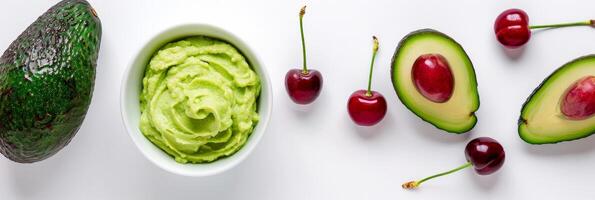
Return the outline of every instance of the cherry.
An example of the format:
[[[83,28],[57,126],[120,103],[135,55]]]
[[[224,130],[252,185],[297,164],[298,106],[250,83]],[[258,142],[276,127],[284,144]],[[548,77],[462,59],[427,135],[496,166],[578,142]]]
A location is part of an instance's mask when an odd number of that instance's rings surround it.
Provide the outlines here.
[[[575,120],[581,120],[589,118],[595,113],[595,76],[588,76],[581,79],[569,87],[566,93],[563,97],[561,105],[561,111],[567,118]]]
[[[384,117],[387,111],[387,104],[385,99],[382,94],[375,91],[368,92],[367,90],[360,90],[353,92],[348,101],[348,111],[351,118],[357,125],[364,126],[372,126],[376,124],[381,121]]]
[[[493,173],[500,169],[504,163],[505,157],[505,153],[503,148],[500,143],[493,139],[488,137],[480,137],[472,140],[466,145],[465,152],[467,163],[464,164],[454,169],[434,175],[425,178],[418,181],[412,181],[404,183],[402,186],[405,189],[414,189],[420,186],[424,182],[429,180],[435,178],[450,174],[469,167],[473,166],[477,174],[482,175],[488,175]]]
[[[529,26],[529,18],[527,14],[523,10],[517,9],[508,9],[501,13],[496,19],[494,26],[494,30],[497,38],[499,42],[503,45],[508,48],[518,48],[527,43],[531,36],[531,29],[548,28],[554,28],[574,26],[591,26],[595,27],[595,20],[591,20],[578,22],[566,23],[543,25],[539,25]]]
[[[378,49],[378,42],[377,38],[373,35],[373,43],[374,41],[372,60],[370,65],[370,69],[368,82],[368,86],[367,90],[358,90],[353,93],[350,97],[347,104],[348,112],[351,118],[357,125],[364,126],[371,126],[376,124],[381,121],[384,117],[387,111],[387,104],[385,99],[382,94],[371,90],[371,84],[373,68],[375,59]]]
[[[415,61],[412,68],[412,79],[417,90],[426,98],[431,101],[438,103],[442,103],[448,101],[453,94],[454,84],[454,77],[452,73],[448,62],[441,54],[425,54],[418,57]]]
[[[304,35],[303,28],[303,17],[305,13],[306,6],[303,6],[300,11],[299,17],[301,38],[302,45],[303,61],[303,69],[292,69],[287,72],[285,78],[285,82],[286,90],[291,99],[296,103],[304,105],[312,103],[319,95],[322,88],[323,83],[323,79],[321,73],[316,70],[308,69],[306,61],[306,51]]]
[[[465,149],[465,155],[468,162],[472,163],[475,170],[479,175],[487,175],[491,174],[495,172],[501,168],[504,162],[505,158],[505,153],[503,148],[500,143],[493,139],[488,137],[481,137],[474,139],[468,143]]]
[[[523,10],[517,9],[510,9],[501,13],[497,18],[494,26],[494,30],[496,34],[498,41],[505,46],[511,48],[517,48],[523,45],[529,41],[531,35],[531,31],[528,27],[528,15]]]
[[[304,73],[304,71],[300,69],[292,69],[286,73],[286,89],[290,97],[295,103],[304,105],[312,103],[319,95],[321,90],[322,84],[323,79],[321,73],[316,70],[309,70]]]

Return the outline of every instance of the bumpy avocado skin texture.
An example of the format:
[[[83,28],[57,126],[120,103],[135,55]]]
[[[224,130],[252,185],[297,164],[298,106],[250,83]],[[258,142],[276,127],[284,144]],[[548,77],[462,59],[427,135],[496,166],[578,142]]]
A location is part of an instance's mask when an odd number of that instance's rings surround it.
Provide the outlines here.
[[[53,155],[68,144],[80,127],[86,114],[91,100],[94,84],[97,58],[100,46],[101,34],[101,23],[96,13],[88,2],[84,0],[64,0],[55,5],[42,15],[23,32],[9,47],[0,58],[0,126],[0,153],[11,160],[22,163],[31,163],[45,159]]]
[[[591,54],[577,58],[563,65],[557,69],[548,76],[536,87],[523,104],[520,116],[518,120],[518,133],[520,138],[527,143],[534,145],[553,144],[581,139],[595,134],[595,124],[593,124],[587,129],[583,130],[583,132],[574,137],[563,137],[552,139],[539,139],[531,136],[532,134],[528,132],[524,131],[523,126],[527,126],[528,123],[531,123],[524,117],[525,113],[529,111],[529,104],[534,101],[535,97],[540,90],[547,84],[552,84],[552,80],[554,76],[559,74],[564,73],[567,68],[574,67],[574,64],[580,62],[584,61],[588,61],[592,62],[595,68],[595,54]],[[560,112],[556,115],[562,115]]]
[[[397,46],[391,62],[391,82],[392,82],[398,97],[401,102],[412,112],[417,116],[423,120],[433,125],[437,128],[445,131],[450,133],[459,134],[465,133],[473,129],[477,122],[477,118],[474,113],[479,109],[480,105],[479,95],[477,88],[477,83],[475,70],[472,63],[467,54],[464,50],[461,45],[449,36],[439,31],[429,28],[425,28],[411,32],[402,39]],[[399,91],[396,86],[400,80],[395,79],[397,73],[396,66],[396,58],[400,55],[403,48],[406,44],[410,38],[426,35],[436,35],[444,38],[448,40],[457,46],[465,57],[470,67],[468,74],[471,80],[470,85],[471,90],[472,88],[472,94],[469,95],[475,103],[469,114],[471,122],[470,121],[469,125],[464,127],[455,129],[446,127],[427,119],[424,115],[420,114],[417,109],[414,105],[407,104],[405,99],[404,99],[406,95]],[[412,92],[418,92],[416,91],[409,91]],[[455,68],[450,70],[456,70]]]

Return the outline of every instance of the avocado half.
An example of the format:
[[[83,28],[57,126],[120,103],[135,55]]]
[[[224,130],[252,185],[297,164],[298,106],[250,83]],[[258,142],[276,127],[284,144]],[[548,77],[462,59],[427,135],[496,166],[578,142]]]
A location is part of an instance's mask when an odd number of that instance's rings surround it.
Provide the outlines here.
[[[570,86],[583,77],[590,75],[595,75],[595,55],[588,55],[574,60],[565,64],[556,70],[550,75],[536,88],[523,105],[518,123],[518,132],[520,137],[529,144],[544,144],[555,143],[580,139],[592,135],[595,131],[595,117],[591,117],[583,120],[574,120],[566,118],[560,109],[561,100]]]
[[[463,133],[467,132],[473,128],[478,120],[474,113],[480,106],[476,77],[472,62],[460,44],[450,37],[438,31],[431,29],[422,29],[410,33],[403,38],[400,42],[393,57],[391,70],[393,86],[400,100],[406,107],[423,120],[428,122],[440,129],[453,133]],[[412,79],[412,68],[415,61],[418,57],[425,54],[439,54],[445,57],[449,64],[454,78],[454,88],[453,93],[449,100],[442,103],[438,103],[428,100],[420,93],[417,90]]]

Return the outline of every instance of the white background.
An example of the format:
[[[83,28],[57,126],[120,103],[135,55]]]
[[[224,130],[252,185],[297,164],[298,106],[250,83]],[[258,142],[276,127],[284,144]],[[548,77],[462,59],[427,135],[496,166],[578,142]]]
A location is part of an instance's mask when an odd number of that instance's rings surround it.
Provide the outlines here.
[[[506,55],[494,38],[493,25],[495,17],[506,8],[518,7],[527,11],[533,24],[573,21],[594,18],[595,1],[475,1],[392,1],[346,1],[342,0],[314,1],[197,1],[140,1],[93,0],[93,4],[102,20],[103,34],[94,97],[86,119],[77,135],[69,145],[53,157],[35,164],[16,164],[0,156],[0,199],[273,199],[524,199],[594,199],[595,137],[553,145],[533,146],[525,143],[517,136],[516,123],[522,103],[535,87],[553,70],[574,58],[595,52],[595,29],[580,27],[536,32],[520,57],[513,59]],[[124,130],[119,111],[120,78],[136,50],[148,39],[165,28],[187,22],[205,22],[219,26],[239,35],[260,55],[272,78],[274,94],[273,116],[267,132],[253,153],[237,167],[222,174],[203,178],[191,178],[171,174],[155,166],[142,156]],[[447,134],[420,120],[400,103],[390,81],[390,60],[398,42],[405,34],[421,28],[434,28],[451,36],[465,48],[475,66],[479,87],[481,106],[477,114],[480,121],[472,132],[462,135]],[[417,191],[405,191],[400,188],[401,183],[460,165],[465,162],[463,151],[466,142],[478,136],[490,136],[500,141],[505,148],[507,157],[503,168],[496,174],[480,177],[470,169],[429,182]],[[305,25],[310,65],[323,73],[325,83],[321,96],[307,111],[298,111],[286,95],[283,83],[286,70],[301,67],[301,51],[298,26],[298,10],[304,2],[309,4]],[[357,127],[349,119],[346,109],[347,98],[354,90],[366,88],[372,34],[379,36],[381,45],[372,87],[386,96],[389,108],[387,115],[379,125],[367,128]],[[0,47],[3,51],[31,22],[58,1],[30,1],[2,0],[0,4]]]

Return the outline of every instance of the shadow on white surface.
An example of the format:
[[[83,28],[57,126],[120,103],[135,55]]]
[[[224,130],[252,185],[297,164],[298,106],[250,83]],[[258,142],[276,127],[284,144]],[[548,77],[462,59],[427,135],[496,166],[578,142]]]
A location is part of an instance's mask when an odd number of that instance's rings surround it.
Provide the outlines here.
[[[289,98],[287,95],[288,94],[284,94],[288,97],[285,97],[290,100],[286,101],[288,107],[290,107],[293,112],[294,112],[296,116],[301,117],[306,117],[312,115],[313,111],[314,113],[316,109],[320,109],[319,102],[315,101],[313,103],[306,105],[302,105],[295,103],[291,100]]]
[[[395,133],[399,133],[398,128],[393,127],[397,121],[393,120],[393,116],[390,111],[390,109],[388,110],[383,120],[381,121],[377,124],[373,126],[359,126],[354,123],[349,116],[346,109],[346,117],[344,117],[348,122],[346,123],[352,124],[353,129],[354,129],[358,136],[359,136],[363,139],[371,140],[372,139],[380,137],[383,134],[387,134],[383,132]],[[393,130],[391,131],[382,131],[384,130]],[[395,126],[398,127],[398,125]]]
[[[528,144],[523,141],[519,139],[518,145],[523,145],[525,150],[529,153],[533,155],[540,156],[553,156],[574,155],[578,156],[579,154],[583,154],[595,152],[595,146],[592,144],[595,144],[595,136],[591,136],[581,139],[577,140],[558,143],[554,144],[550,144],[536,145]]]
[[[443,130],[439,129],[428,122],[424,121],[412,113],[406,117],[408,119],[408,123],[413,125],[414,134],[431,140],[443,143],[461,143],[467,141],[472,134],[473,136],[473,130],[469,131],[470,132],[460,134],[450,133]]]
[[[529,44],[526,44],[518,48],[514,49],[508,48],[504,46],[497,42],[498,45],[500,45],[500,48],[505,55],[511,60],[516,61],[520,60],[525,51],[526,47]]]
[[[468,169],[472,172],[471,173],[467,173],[469,177],[477,187],[479,189],[485,192],[487,192],[491,191],[500,184],[505,184],[504,182],[500,181],[501,177],[504,176],[505,171],[506,171],[505,167],[507,166],[505,160],[505,163],[501,169],[493,174],[487,175],[479,175],[475,173],[474,169]]]
[[[11,162],[8,166],[9,174],[7,178],[12,180],[15,194],[21,197],[34,197],[38,196],[38,193],[42,192],[47,188],[54,186],[59,178],[65,174],[69,173],[68,169],[68,165],[72,164],[73,157],[67,155],[63,156],[55,155],[47,159],[39,162],[26,164],[16,163]],[[56,154],[66,154],[62,151]]]

